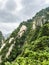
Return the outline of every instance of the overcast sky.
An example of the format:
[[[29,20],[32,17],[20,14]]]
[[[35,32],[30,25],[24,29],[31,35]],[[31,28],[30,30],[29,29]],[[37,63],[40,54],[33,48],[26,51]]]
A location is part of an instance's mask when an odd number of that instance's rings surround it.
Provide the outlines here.
[[[37,12],[43,8],[45,8],[49,6],[49,0],[0,0],[0,29],[4,35],[10,33],[16,28],[17,28],[21,21],[22,22],[24,20],[26,20],[34,16]]]

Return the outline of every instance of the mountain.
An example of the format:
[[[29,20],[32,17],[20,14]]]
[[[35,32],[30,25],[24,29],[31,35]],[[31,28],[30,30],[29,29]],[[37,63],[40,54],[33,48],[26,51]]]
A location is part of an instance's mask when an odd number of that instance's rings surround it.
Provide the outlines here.
[[[1,47],[1,46],[4,42],[4,37],[1,31],[0,32],[0,49]]]
[[[5,62],[5,65],[49,65],[49,7],[45,9],[43,9],[34,16],[33,18],[26,21],[24,21],[20,24],[18,28],[14,30],[10,36],[11,37],[8,37],[5,41],[5,42],[0,49],[0,64],[3,65],[4,65]]]

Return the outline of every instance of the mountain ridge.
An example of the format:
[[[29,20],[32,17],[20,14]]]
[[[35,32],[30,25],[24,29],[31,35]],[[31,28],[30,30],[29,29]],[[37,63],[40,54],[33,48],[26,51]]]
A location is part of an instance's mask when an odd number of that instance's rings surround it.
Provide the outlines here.
[[[41,58],[42,55],[42,58],[43,58],[44,55],[44,57],[46,60],[47,62],[47,59],[45,57],[43,52],[48,53],[49,52],[47,52],[49,48],[48,49],[49,44],[48,46],[49,42],[49,15],[48,11],[49,13],[49,8],[45,8],[47,9],[44,9],[37,13],[33,18],[28,20],[25,22],[25,21],[20,24],[18,28],[13,31],[10,36],[11,37],[8,37],[5,41],[5,45],[2,49],[0,53],[0,56],[1,62],[5,63],[4,62],[6,61],[10,61],[6,63],[4,64],[6,65],[10,64],[9,65],[15,64],[13,65],[26,65],[28,64],[33,65],[31,64],[35,65],[40,64],[45,61],[44,59],[42,59]],[[12,62],[13,60],[13,63],[8,63],[11,62]],[[48,58],[47,55],[46,57]],[[42,51],[43,49],[44,51]],[[43,57],[42,54],[43,53]],[[41,56],[39,55],[41,54]],[[38,63],[37,61],[38,59]]]

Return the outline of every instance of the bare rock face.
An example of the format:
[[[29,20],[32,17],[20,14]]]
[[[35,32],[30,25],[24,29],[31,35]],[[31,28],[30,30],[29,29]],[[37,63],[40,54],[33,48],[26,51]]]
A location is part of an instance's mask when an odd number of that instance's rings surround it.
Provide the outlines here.
[[[18,31],[18,36],[21,37],[22,37],[23,33],[27,30],[27,27],[25,25],[21,25],[23,26],[21,27],[19,33]]]
[[[8,58],[8,56],[9,56],[11,51],[12,51],[14,44],[12,44],[9,49],[6,55],[6,58]]]
[[[11,43],[14,39],[14,37],[12,37],[11,39],[10,37],[9,43]]]
[[[34,20],[33,25],[33,31],[36,27],[36,22]]]
[[[43,25],[44,24],[45,24],[47,20],[46,21],[45,16],[39,16],[41,17],[36,17],[34,21],[33,22],[33,30],[36,29],[37,25],[38,26],[42,27]]]
[[[3,48],[4,48],[6,44],[5,43],[1,46],[0,51],[1,52]]]

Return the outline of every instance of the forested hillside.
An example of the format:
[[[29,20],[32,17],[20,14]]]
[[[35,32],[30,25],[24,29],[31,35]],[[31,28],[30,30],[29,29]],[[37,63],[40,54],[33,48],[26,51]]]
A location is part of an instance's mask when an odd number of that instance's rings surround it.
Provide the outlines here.
[[[3,43],[3,47],[0,48],[1,52],[0,50],[0,64],[3,65],[49,65],[49,7],[45,9],[43,9],[34,16],[33,18],[26,21],[24,21],[20,24],[18,28],[13,31],[9,38],[6,39],[4,45]]]

